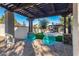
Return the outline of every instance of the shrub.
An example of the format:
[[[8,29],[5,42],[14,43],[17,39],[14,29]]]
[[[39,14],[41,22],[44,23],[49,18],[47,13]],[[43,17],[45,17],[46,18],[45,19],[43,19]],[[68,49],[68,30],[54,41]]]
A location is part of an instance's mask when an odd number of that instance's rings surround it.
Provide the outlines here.
[[[63,36],[56,36],[55,39],[56,37],[56,41],[61,42],[63,41]]]
[[[36,35],[36,39],[43,39],[44,35],[43,33],[36,33],[38,34],[34,34]]]

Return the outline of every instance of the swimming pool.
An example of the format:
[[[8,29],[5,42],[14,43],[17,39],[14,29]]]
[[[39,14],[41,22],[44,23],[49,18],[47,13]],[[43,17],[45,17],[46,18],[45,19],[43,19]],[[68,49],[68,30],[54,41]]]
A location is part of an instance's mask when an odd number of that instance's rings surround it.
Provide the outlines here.
[[[42,40],[43,44],[47,45],[51,45],[55,44],[56,40],[55,36],[45,35],[44,36]],[[29,42],[34,42],[32,41],[36,40],[36,37],[34,33],[28,33],[27,37],[25,37],[25,40]]]
[[[42,39],[43,43],[43,44],[47,45],[51,45],[55,44],[56,41],[55,36],[44,36],[43,41]]]

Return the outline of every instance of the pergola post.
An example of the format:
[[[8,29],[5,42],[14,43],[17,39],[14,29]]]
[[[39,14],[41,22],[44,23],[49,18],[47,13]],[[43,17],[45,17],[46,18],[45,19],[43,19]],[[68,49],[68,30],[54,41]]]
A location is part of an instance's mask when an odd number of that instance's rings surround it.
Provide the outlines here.
[[[64,16],[64,34],[66,34],[66,16]]]
[[[14,38],[14,16],[13,12],[7,11],[5,13],[5,33],[12,35],[13,35]]]
[[[79,56],[79,16],[78,18],[79,12],[79,4],[75,3],[73,3],[73,19],[74,17],[73,24],[73,38],[72,36],[73,40],[73,55],[75,56]]]
[[[67,22],[66,15],[65,13],[64,18],[64,38],[63,42],[66,44],[68,44],[72,45],[71,34],[67,34],[66,28],[67,30],[66,24],[67,26],[66,20]],[[70,23],[69,21],[69,25],[70,27]],[[69,27],[70,31],[72,30],[70,29]]]
[[[68,33],[71,34],[71,15],[69,15],[68,18]]]
[[[68,36],[66,32],[66,15],[64,15],[64,43],[68,44],[68,40],[67,36]]]
[[[33,20],[30,18],[28,19],[29,23],[29,32],[32,32],[33,30],[32,26],[33,28]]]
[[[66,15],[64,15],[64,42],[65,44],[69,44],[72,45],[72,41],[71,28],[71,17],[68,17],[68,32],[70,33],[67,33],[66,28],[67,30],[66,24],[67,26],[66,20],[67,22]]]

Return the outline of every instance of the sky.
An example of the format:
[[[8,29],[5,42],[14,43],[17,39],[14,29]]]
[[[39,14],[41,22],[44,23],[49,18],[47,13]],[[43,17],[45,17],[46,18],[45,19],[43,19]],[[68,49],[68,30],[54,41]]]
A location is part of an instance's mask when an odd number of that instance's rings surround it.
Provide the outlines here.
[[[49,21],[51,25],[53,21],[53,24],[59,24],[60,22],[60,20],[61,16],[48,16],[50,17],[38,18],[40,19],[35,19],[33,23],[36,24],[40,23],[39,22],[38,20],[41,20],[45,18],[49,20]]]
[[[21,24],[23,24],[24,21],[25,23],[28,27],[28,17],[26,17],[16,13],[14,13],[14,18],[17,19],[15,20]],[[44,17],[48,19],[51,24],[53,22],[55,24],[59,24],[60,22],[60,20],[61,16],[52,16],[48,17]],[[5,9],[1,7],[0,8],[0,19],[5,13],[6,9]],[[38,24],[38,20],[41,19],[42,19],[44,18],[40,18],[38,19],[34,19],[33,24]]]

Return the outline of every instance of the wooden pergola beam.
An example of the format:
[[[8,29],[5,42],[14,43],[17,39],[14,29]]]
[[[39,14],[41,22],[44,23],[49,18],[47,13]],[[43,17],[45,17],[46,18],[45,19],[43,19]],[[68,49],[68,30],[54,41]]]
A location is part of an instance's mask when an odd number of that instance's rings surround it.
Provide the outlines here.
[[[27,8],[30,8],[30,6],[33,6],[34,7],[34,4],[36,7],[35,8],[37,8],[38,10],[40,10],[40,13],[43,13],[44,15],[41,15],[41,14],[40,15],[36,15],[36,13],[35,12],[31,12],[31,11],[27,10],[27,12],[33,15],[33,18],[40,18],[41,17],[42,18],[43,17],[53,16],[53,15],[62,15],[63,13],[67,13],[67,14],[71,13],[72,11],[66,11],[69,10],[69,7],[71,10],[72,8],[70,8],[72,5],[70,5],[66,10],[60,10],[57,12],[57,11],[55,11],[56,9],[55,9],[55,6],[53,7],[55,10],[51,11],[51,14],[48,11],[47,12],[39,8],[38,8],[38,5],[42,4],[41,2],[40,4],[37,3],[25,3],[25,4],[20,3],[19,4],[18,3],[17,4],[16,3],[14,4],[14,3],[10,3],[13,4],[13,7],[11,7],[9,8],[9,7],[3,4],[0,5],[5,8],[9,10],[15,12],[16,10],[20,8],[21,9],[24,10],[25,7],[27,9]],[[23,16],[26,16],[26,17],[28,16],[29,17],[26,12],[26,14],[24,14],[21,12],[21,16],[23,14]],[[51,6],[54,6],[52,4],[50,4]],[[20,15],[20,11],[18,11]],[[55,13],[53,13],[55,11]],[[37,4],[38,4],[38,5]],[[49,5],[49,4],[48,4]],[[36,5],[37,5],[37,6]],[[51,7],[50,7],[51,8]],[[58,7],[59,8],[59,7]]]

